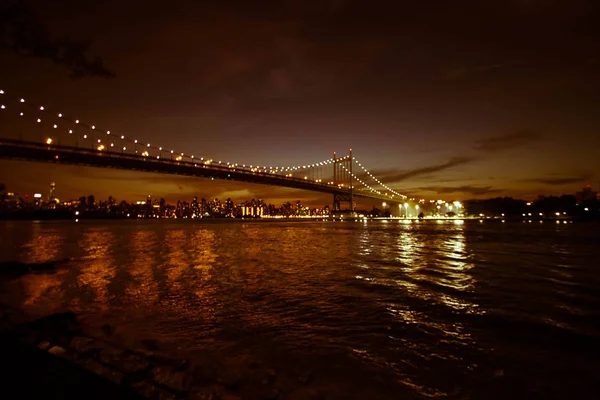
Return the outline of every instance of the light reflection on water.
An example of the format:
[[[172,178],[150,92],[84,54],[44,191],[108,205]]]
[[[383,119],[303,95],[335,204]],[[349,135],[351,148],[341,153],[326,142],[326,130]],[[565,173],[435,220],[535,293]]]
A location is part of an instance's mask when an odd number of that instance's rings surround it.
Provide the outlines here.
[[[433,222],[257,223],[200,224],[173,222],[88,222],[0,223],[0,237],[11,238],[0,243],[1,260],[34,263],[68,259],[55,274],[27,275],[2,293],[1,300],[38,315],[64,310],[75,310],[88,325],[117,324],[117,334],[128,347],[142,346],[143,338],[156,340],[165,354],[195,359],[212,352],[227,363],[256,358],[275,365],[282,375],[296,373],[295,367],[316,370],[324,381],[346,387],[349,398],[394,398],[398,390],[418,396],[472,394],[487,387],[499,360],[510,360],[514,373],[539,381],[542,373],[556,373],[543,358],[513,359],[523,345],[542,355],[557,351],[553,336],[559,334],[563,341],[578,335],[600,335],[593,321],[599,302],[600,282],[590,260],[600,260],[598,239],[576,225]],[[583,355],[572,350],[560,356],[565,369],[576,364],[582,377],[592,372],[580,369]],[[522,324],[544,333],[542,339],[530,338]]]

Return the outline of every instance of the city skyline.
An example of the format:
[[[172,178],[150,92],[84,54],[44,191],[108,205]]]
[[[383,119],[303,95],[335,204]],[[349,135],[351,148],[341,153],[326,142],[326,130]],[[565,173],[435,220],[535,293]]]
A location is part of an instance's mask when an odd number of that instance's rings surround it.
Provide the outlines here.
[[[331,157],[332,152],[353,149],[381,180],[410,197],[461,199],[511,196],[530,199],[540,194],[571,193],[587,183],[597,186],[599,179],[600,118],[595,111],[599,83],[595,73],[599,60],[594,46],[594,2],[575,2],[566,10],[548,2],[530,3],[515,1],[499,5],[469,4],[471,12],[465,15],[449,5],[432,10],[420,5],[403,6],[403,13],[390,1],[375,9],[351,1],[325,2],[320,6],[291,1],[282,6],[266,5],[185,4],[167,13],[155,13],[151,4],[139,19],[139,4],[109,1],[100,5],[74,4],[75,20],[64,8],[32,0],[32,6],[52,36],[94,40],[89,56],[102,56],[105,65],[117,75],[111,79],[97,77],[69,78],[65,67],[4,51],[0,68],[1,88],[38,104],[62,110],[118,132],[177,149],[252,164],[292,164]],[[171,200],[195,194],[237,199],[260,197],[273,202],[294,197],[311,204],[330,204],[329,195],[249,184],[121,171],[2,161],[2,181],[18,192],[56,180],[67,198],[82,191],[133,199],[152,192]],[[512,29],[501,36],[494,30],[509,20]],[[403,37],[421,36],[418,48]],[[223,39],[217,46],[208,39],[215,36]],[[430,24],[416,26],[410,19]],[[567,57],[555,57],[559,50]]]

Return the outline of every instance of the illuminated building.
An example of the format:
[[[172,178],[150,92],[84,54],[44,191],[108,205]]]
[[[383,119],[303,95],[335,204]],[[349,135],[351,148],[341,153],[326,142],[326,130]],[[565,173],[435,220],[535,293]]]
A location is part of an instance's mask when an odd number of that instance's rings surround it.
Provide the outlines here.
[[[50,201],[54,200],[56,196],[55,195],[55,190],[56,186],[55,182],[51,182],[50,185],[49,201]]]

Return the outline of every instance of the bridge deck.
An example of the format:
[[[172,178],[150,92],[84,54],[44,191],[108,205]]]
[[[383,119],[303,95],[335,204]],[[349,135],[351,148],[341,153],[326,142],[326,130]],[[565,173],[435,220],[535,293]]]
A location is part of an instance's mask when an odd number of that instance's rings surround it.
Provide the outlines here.
[[[76,147],[51,145],[7,139],[0,139],[0,158],[41,162],[50,162],[54,163],[128,170],[219,179],[254,183],[293,188],[339,195],[349,194],[349,189],[335,187],[329,184],[316,182],[294,177],[290,177],[264,172],[255,172],[248,169],[212,164],[208,165],[200,162],[178,161],[163,158],[157,159],[133,154],[105,151],[98,151]],[[354,189],[354,196],[391,201],[389,196],[367,193]]]

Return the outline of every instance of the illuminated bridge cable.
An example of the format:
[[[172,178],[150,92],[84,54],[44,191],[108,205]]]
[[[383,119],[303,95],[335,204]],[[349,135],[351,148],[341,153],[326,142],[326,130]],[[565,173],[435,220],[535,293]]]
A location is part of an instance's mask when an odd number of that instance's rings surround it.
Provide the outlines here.
[[[310,180],[325,185],[334,185],[334,180],[323,182],[327,166],[349,159],[350,155],[335,159],[331,158],[317,162],[292,166],[273,166],[241,164],[201,157],[197,157],[192,154],[176,151],[163,146],[158,146],[108,130],[102,129],[94,124],[84,122],[76,118],[69,117],[60,112],[51,111],[45,107],[27,102],[23,97],[13,101],[16,105],[16,109],[20,118],[31,118],[42,127],[42,134],[45,126],[51,128],[51,133],[41,141],[49,145],[60,144],[61,134],[66,138],[72,138],[75,142],[76,147],[79,147],[79,141],[83,140],[94,150],[101,152],[115,152],[138,155],[143,157],[176,161],[190,162],[197,166],[217,166],[223,168],[243,170],[248,172],[269,174],[292,178],[294,173],[301,172],[307,181],[310,175]],[[364,185],[365,189],[372,193],[383,194],[367,184],[340,164],[346,174]],[[0,89],[0,112],[9,111],[12,107],[4,101],[5,91]],[[402,196],[382,183],[353,158],[356,163],[375,181],[394,194]]]
[[[343,165],[340,165],[342,169],[343,169],[354,179],[363,185],[370,191],[373,193],[377,193],[377,194],[381,195],[383,194],[379,191],[373,188],[367,184],[351,172]]]
[[[51,116],[59,120],[51,125],[58,135],[62,131],[64,125],[73,125],[63,132],[65,133],[90,142],[92,148],[101,151],[117,151],[124,153],[138,154],[144,157],[150,157],[150,151],[154,152],[157,159],[169,159],[175,161],[189,161],[203,165],[217,164],[221,166],[233,169],[235,168],[255,172],[266,173],[268,169],[272,173],[285,176],[284,171],[297,170],[302,166],[288,167],[278,167],[256,166],[236,163],[217,161],[209,158],[197,157],[188,153],[171,150],[163,146],[154,146],[149,143],[123,135],[116,134],[108,130],[101,129],[94,124],[84,122],[76,118],[70,118],[60,112],[53,112],[44,107],[27,102],[23,97],[15,101],[20,106],[28,106],[31,110],[27,112],[20,112],[20,117],[26,117],[30,112],[34,115],[36,122],[41,124]],[[318,165],[323,165],[331,160],[326,160],[303,167],[312,167]],[[43,141],[50,145],[55,141],[51,138],[47,138]],[[4,111],[8,107],[1,101],[0,109]],[[5,91],[0,89],[0,95],[5,95]]]
[[[94,149],[98,151],[129,153],[159,159],[169,159],[175,161],[189,161],[201,165],[217,165],[227,168],[244,170],[259,173],[266,173],[291,177],[291,173],[295,171],[305,172],[310,169],[313,180],[319,183],[322,181],[322,171],[314,172],[319,168],[333,163],[333,158],[303,165],[289,166],[262,166],[219,161],[210,158],[198,157],[188,153],[176,151],[163,146],[152,145],[141,140],[102,129],[94,124],[84,122],[76,118],[71,118],[59,112],[53,112],[43,106],[35,105],[28,102],[22,97],[15,101],[19,107],[27,106],[30,111],[20,112],[20,117],[27,117],[31,113],[37,123],[42,124],[52,118],[56,119],[50,125],[55,131],[50,136],[60,136],[61,131],[69,137],[73,137],[77,147],[80,139],[85,141]],[[52,144],[56,141],[51,137],[42,140],[48,144]],[[6,110],[8,106],[1,101],[0,110]],[[0,89],[0,95],[5,95],[4,91]]]
[[[399,196],[403,198],[407,198],[407,196],[400,193],[392,189],[374,176],[354,157],[353,158],[354,162],[372,179],[391,193],[392,193],[397,196]]]

